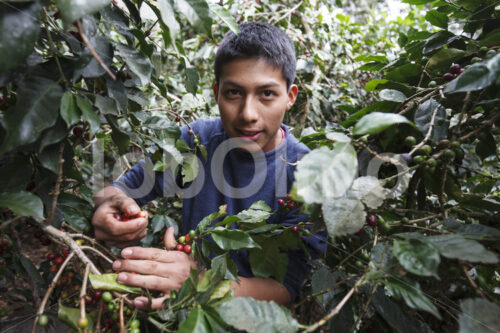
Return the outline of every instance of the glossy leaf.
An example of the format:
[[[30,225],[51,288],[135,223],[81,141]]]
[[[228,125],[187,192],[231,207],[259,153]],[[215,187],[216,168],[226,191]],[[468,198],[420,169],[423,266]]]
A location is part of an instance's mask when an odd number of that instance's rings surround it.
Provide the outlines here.
[[[194,180],[197,176],[199,171],[199,164],[197,156],[194,154],[188,154],[184,159],[182,166],[181,172],[182,174],[182,179],[183,185]]]
[[[91,102],[85,97],[80,96],[76,96],[76,100],[78,107],[82,114],[83,119],[89,124],[89,134],[91,138],[99,129],[100,125],[100,120],[94,111]]]
[[[80,330],[77,324],[78,320],[80,317],[80,308],[74,308],[65,306],[61,303],[58,303],[58,313],[57,315],[58,319],[62,321],[67,324],[75,330],[78,331]],[[94,322],[96,319],[97,312],[95,310],[94,312],[87,314],[86,317],[88,320],[88,328],[92,330],[94,326]]]
[[[435,33],[429,37],[425,40],[425,45],[423,49],[423,54],[426,55],[438,50],[454,41],[459,37],[450,32],[445,30],[442,30]]]
[[[54,125],[57,119],[62,91],[61,87],[54,81],[41,77],[32,77],[21,82],[18,92],[23,98],[16,103],[16,105],[4,114],[3,123],[6,133],[0,148],[0,155],[16,147],[34,142],[38,138],[42,131]]]
[[[433,246],[422,240],[413,238],[412,239],[402,240],[403,241],[395,240],[393,246],[393,253],[403,267],[408,271],[414,274],[422,276],[433,276],[438,278],[437,269],[440,262],[440,258],[438,250]]]
[[[389,89],[385,89],[380,92],[380,98],[383,100],[391,101],[396,102],[403,102],[406,100],[406,96],[401,92],[397,90]]]
[[[134,287],[122,284],[117,281],[117,273],[110,273],[99,275],[97,275],[90,273],[89,278],[91,284],[94,289],[107,290],[111,290],[125,293],[129,293],[136,294],[141,292],[141,289],[137,287]]]
[[[397,299],[403,300],[409,307],[414,309],[419,310],[425,311],[434,315],[437,319],[441,319],[441,315],[436,307],[432,302],[422,291],[418,283],[410,280],[403,277],[394,275],[394,276],[384,281],[384,283],[391,294]]]
[[[356,124],[353,130],[353,135],[377,134],[383,131],[389,127],[396,124],[408,124],[413,125],[412,122],[405,117],[398,114],[377,112],[373,112],[368,114],[359,120]]]
[[[25,190],[28,185],[31,181],[33,170],[29,157],[20,155],[15,157],[10,163],[6,163],[0,166],[0,189],[8,189],[11,191]]]
[[[37,1],[28,3],[0,3],[0,73],[1,73],[20,64],[34,51],[34,47],[40,33],[40,17],[41,3]]]
[[[168,28],[170,37],[172,44],[176,48],[175,42],[180,30],[180,26],[175,17],[172,1],[170,0],[159,0],[159,7],[161,15],[162,20]]]
[[[239,230],[228,230],[221,228],[220,229],[216,229],[212,232],[212,236],[215,242],[221,249],[226,250],[233,250],[245,248],[260,248],[259,244],[256,243],[246,232]]]
[[[419,128],[422,133],[426,134],[429,129],[433,113],[437,112],[434,118],[434,124],[431,137],[433,141],[437,142],[448,137],[448,133],[449,121],[446,114],[445,108],[434,99],[430,99],[419,105],[414,115],[415,119],[414,118],[415,125]]]
[[[444,224],[445,228],[456,233],[458,233],[467,238],[471,238],[479,240],[495,240],[500,241],[500,230],[495,228],[483,225],[478,223],[472,224],[463,224],[453,219],[445,219]]]
[[[180,323],[179,328],[177,332],[182,333],[200,332],[201,333],[210,333],[210,329],[208,324],[205,318],[204,312],[200,307],[195,307],[189,314],[186,319]]]
[[[499,83],[500,71],[500,54],[498,54],[493,57],[482,62],[476,63],[469,68],[456,79],[452,81],[445,87],[444,92],[447,93],[452,93],[474,91],[483,89]]]
[[[500,326],[500,308],[498,304],[482,298],[471,298],[460,301],[460,307],[462,311],[458,319],[459,325],[459,333],[491,333],[497,330]]]
[[[178,9],[195,28],[200,32],[211,34],[211,29],[212,21],[209,8],[205,0],[176,0],[176,6]]]
[[[323,215],[329,236],[333,239],[341,236],[353,234],[362,228],[366,219],[366,215],[363,204],[357,199],[338,198],[338,199],[325,201],[322,206]]]
[[[131,71],[139,77],[142,86],[149,84],[151,80],[151,75],[153,71],[153,67],[149,59],[140,51],[136,49],[121,43],[117,43],[116,46],[117,51],[117,55],[121,56],[124,60]]]
[[[312,151],[301,159],[297,167],[295,174],[295,183],[297,195],[306,203],[320,203],[329,199],[341,196],[348,190],[354,180],[357,168],[357,164],[356,153],[353,148],[349,143],[342,142],[334,143],[333,150],[323,147]]]
[[[0,192],[0,207],[7,208],[13,212],[17,215],[22,216],[32,216],[40,219],[44,219],[43,212],[44,208],[41,199],[33,193],[26,191],[19,191],[17,192]]]
[[[473,262],[480,262],[490,264],[494,264],[498,263],[498,257],[495,253],[488,250],[481,244],[475,240],[465,239],[460,235],[454,234],[456,235],[438,235],[425,237],[425,241],[431,243],[434,247],[438,249],[441,254],[447,258],[456,259]]]
[[[290,332],[296,332],[299,328],[299,323],[295,320],[287,309],[279,306],[273,302],[258,301],[248,297],[237,297],[220,305],[216,309],[223,320],[232,326],[240,330],[244,330],[250,333],[267,332],[283,333]]]
[[[288,256],[284,253],[280,253],[279,247],[277,243],[274,239],[269,239],[266,243],[262,244],[262,249],[258,249],[250,250],[249,260],[253,275],[256,277],[265,278],[274,277],[277,281],[282,282],[286,274],[288,263]]]
[[[85,1],[71,0],[56,0],[56,4],[61,12],[61,16],[66,24],[69,24],[89,14],[93,14],[111,3],[111,0],[89,0]]]
[[[117,145],[119,152],[120,155],[124,155],[126,152],[130,142],[130,136],[120,128],[115,117],[111,115],[106,115],[106,119],[108,120],[108,124],[111,126],[112,131],[111,136],[113,140],[113,142]]]
[[[435,26],[445,29],[447,29],[449,20],[447,15],[444,13],[440,12],[436,10],[431,10],[426,13],[425,18],[428,22]]]
[[[227,9],[226,9],[222,6],[215,3],[209,2],[207,2],[207,3],[212,14],[213,14],[223,21],[229,28],[232,31],[236,34],[238,34],[238,25],[236,21],[231,15]]]

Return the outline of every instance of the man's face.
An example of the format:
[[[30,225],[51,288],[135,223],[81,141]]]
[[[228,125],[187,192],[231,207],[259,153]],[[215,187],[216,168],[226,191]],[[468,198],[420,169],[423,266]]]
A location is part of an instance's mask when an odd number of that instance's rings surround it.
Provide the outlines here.
[[[215,97],[219,107],[222,123],[225,130],[231,138],[240,138],[237,142],[238,147],[251,152],[261,149],[265,152],[275,149],[281,143],[282,135],[279,130],[285,112],[291,108],[297,96],[297,86],[293,85],[287,92],[286,81],[280,69],[268,64],[264,59],[250,58],[234,60],[223,66],[218,84],[214,86]]]

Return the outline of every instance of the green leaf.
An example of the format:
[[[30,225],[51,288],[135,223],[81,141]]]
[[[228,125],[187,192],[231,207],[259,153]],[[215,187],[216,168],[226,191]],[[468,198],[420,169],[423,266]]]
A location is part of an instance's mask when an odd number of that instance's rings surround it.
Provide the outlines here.
[[[141,289],[137,287],[134,287],[122,284],[117,281],[117,273],[112,273],[97,275],[90,273],[89,275],[89,279],[93,288],[103,290],[111,290],[120,292],[127,293],[137,294],[141,292]]]
[[[73,308],[64,306],[61,302],[58,304],[58,319],[69,325],[71,327],[78,332],[80,330],[77,323],[80,317],[80,308]],[[92,331],[97,314],[97,311],[93,311],[93,312],[86,315],[88,322],[88,329]]]
[[[296,332],[300,328],[299,324],[292,316],[288,309],[280,306],[273,302],[258,301],[248,297],[238,297],[226,302],[215,308],[224,321],[239,330],[244,330],[250,333],[271,332],[279,333]]]
[[[373,111],[378,111],[386,113],[390,113],[394,111],[400,104],[395,102],[385,101],[379,101],[364,108],[353,114],[347,119],[340,124],[342,126],[347,128],[351,126],[357,122],[360,118],[369,113]],[[379,90],[378,88],[377,86],[377,90]]]
[[[414,274],[422,276],[433,276],[438,278],[437,269],[440,262],[440,258],[438,250],[432,245],[422,240],[413,238],[401,241],[394,240],[393,249],[393,253],[403,267],[408,271]]]
[[[326,226],[329,236],[333,239],[337,237],[352,234],[360,230],[363,226],[366,219],[366,215],[363,204],[359,200],[346,198],[339,198],[331,200],[325,201],[322,206],[322,210]]]
[[[69,24],[89,14],[97,12],[106,6],[110,4],[111,0],[88,0],[84,1],[72,0],[56,0],[57,6],[61,12],[61,16],[66,24]]]
[[[243,223],[257,223],[265,221],[269,218],[271,214],[269,206],[263,201],[256,201],[248,210],[244,210],[237,214],[237,221]]]
[[[286,274],[288,262],[288,256],[284,253],[280,253],[279,246],[275,240],[271,238],[262,245],[262,249],[249,250],[249,260],[252,272],[255,277],[265,278],[274,277],[277,281],[282,282]]]
[[[216,229],[212,232],[212,236],[215,242],[221,249],[226,250],[235,250],[245,248],[261,248],[247,233],[241,230],[229,230],[221,228]]]
[[[59,110],[58,110],[62,93],[61,87],[54,81],[41,77],[31,77],[19,83],[18,95],[23,97],[17,101],[14,107],[4,113],[3,123],[6,133],[0,149],[0,155],[16,147],[34,142],[45,129],[53,126],[56,122]]]
[[[445,30],[440,31],[435,33],[429,37],[425,41],[425,45],[423,49],[423,55],[427,55],[437,50],[459,38],[459,37],[450,32]]]
[[[112,131],[111,136],[113,140],[113,141],[117,146],[119,150],[119,155],[124,155],[130,143],[130,136],[120,128],[116,121],[116,117],[111,115],[106,115],[106,119],[108,120],[108,123],[111,127]]]
[[[177,0],[176,5],[178,9],[186,18],[199,32],[206,33],[211,35],[211,29],[212,21],[209,8],[205,0]]]
[[[363,71],[370,71],[375,72],[379,71],[385,67],[386,65],[386,63],[374,62],[368,62],[370,63],[366,63],[359,67],[358,70]]]
[[[36,1],[31,3],[12,3],[4,2],[0,3],[0,73],[1,73],[20,64],[34,51],[34,47],[40,33],[40,18],[41,2]]]
[[[109,114],[114,115],[118,115],[119,111],[118,106],[116,100],[113,99],[105,96],[97,95],[96,94],[95,105],[99,110],[101,114],[105,115]]]
[[[497,304],[482,298],[469,299],[461,300],[460,305],[462,312],[460,315],[458,320],[459,324],[459,333],[491,333],[496,332],[500,326],[500,308]]]
[[[479,45],[500,45],[500,28],[497,28],[487,33],[487,34],[479,43]]]
[[[389,89],[385,89],[380,92],[380,98],[383,100],[392,101],[401,103],[405,101],[407,97],[406,98],[405,94],[397,90]]]
[[[447,14],[439,12],[440,11],[435,10],[431,10],[426,13],[425,18],[428,22],[435,26],[445,29],[447,29],[449,19]]]
[[[199,76],[197,70],[193,67],[187,67],[185,70],[186,78],[186,82],[185,87],[186,85],[186,90],[194,95],[196,94],[199,80]]]
[[[200,233],[215,220],[225,216],[226,214],[227,205],[221,205],[218,212],[215,212],[210,214],[202,219],[198,224],[196,229],[197,233]]]
[[[22,155],[18,155],[11,161],[0,166],[0,188],[4,189],[8,189],[11,191],[24,190],[28,185],[31,181],[33,170],[29,157]]]
[[[43,290],[40,288],[44,287],[45,283],[40,274],[40,273],[36,267],[31,260],[30,260],[23,255],[19,253],[19,259],[23,267],[27,274],[35,283],[36,287],[39,293]]]
[[[396,124],[406,123],[414,126],[412,122],[405,117],[401,115],[392,113],[372,112],[364,116],[358,121],[354,127],[353,132],[354,135],[377,134],[383,131],[389,127]]]
[[[180,323],[179,327],[177,332],[182,333],[187,333],[196,332],[202,333],[207,332],[205,333],[210,333],[210,329],[208,324],[205,318],[204,312],[201,308],[197,307],[191,311],[185,320]]]
[[[421,74],[421,69],[420,65],[408,63],[395,68],[387,74],[385,78],[389,80],[405,83],[413,84],[417,83]]]
[[[423,133],[427,133],[431,123],[432,115],[437,109],[437,112],[434,119],[434,124],[433,131],[431,137],[433,141],[437,142],[448,137],[448,132],[449,122],[447,118],[446,112],[444,107],[435,100],[431,98],[418,106],[414,116],[414,120],[415,124],[419,130]]]
[[[395,332],[416,333],[431,333],[433,332],[425,323],[414,318],[409,314],[401,309],[397,304],[390,300],[390,298],[386,296],[382,288],[378,288],[372,300],[372,304],[376,311]]]
[[[389,82],[389,80],[381,79],[374,79],[372,80],[371,80],[365,85],[364,90],[369,91],[375,91],[378,89],[376,89],[378,85],[383,84]]]
[[[496,254],[488,250],[480,243],[474,240],[466,239],[460,235],[454,234],[456,235],[444,235],[428,236],[424,238],[425,241],[431,243],[436,248],[437,248],[442,255],[448,258],[457,259],[473,262],[480,262],[488,264],[494,264],[498,263],[498,258]]]
[[[414,281],[407,279],[403,277],[394,275],[394,276],[388,279],[383,281],[387,288],[390,293],[397,299],[401,299],[410,307],[417,310],[421,310],[430,313],[440,320],[442,319],[437,308],[432,302],[422,291],[418,283]]]
[[[344,194],[351,185],[357,172],[357,161],[355,149],[348,143],[342,142],[338,142],[333,145],[333,151],[324,146],[318,149],[312,151],[303,157],[300,161],[295,172],[295,181],[294,185],[298,196],[306,203],[321,203],[325,200],[338,197]]]
[[[89,134],[91,138],[98,130],[100,126],[100,120],[94,111],[91,103],[86,97],[77,95],[76,100],[78,107],[82,113],[83,120],[89,123]]]
[[[421,5],[429,3],[435,1],[433,0],[402,0],[403,3],[406,3],[416,5]]]
[[[444,226],[449,230],[462,235],[467,238],[470,238],[478,240],[500,240],[500,230],[477,223],[475,224],[463,224],[453,219],[449,218],[444,220]]]
[[[209,301],[225,297],[226,296],[231,292],[231,287],[232,283],[231,280],[225,280],[219,283],[218,283],[211,295]]]
[[[153,67],[149,59],[140,51],[127,45],[119,43],[116,43],[117,55],[121,56],[126,63],[129,69],[139,77],[142,86],[145,86],[150,83]]]
[[[43,167],[51,171],[55,174],[57,175],[58,173],[59,159],[60,152],[59,154],[59,145],[55,144],[44,149],[38,156],[39,160]]]
[[[454,80],[447,84],[444,90],[445,93],[452,93],[474,91],[483,89],[499,83],[500,71],[500,54],[494,55],[494,57],[478,63],[474,64]]]
[[[0,192],[0,207],[8,208],[17,215],[22,216],[32,216],[40,219],[44,219],[43,212],[43,204],[40,198],[34,194],[30,192],[26,191],[20,191],[16,192]]]
[[[181,169],[183,185],[194,180],[198,174],[199,170],[199,165],[197,156],[194,154],[187,154],[182,164],[182,169]]]
[[[493,212],[497,212],[500,211],[500,202],[494,200],[489,198],[483,198],[483,196],[475,195],[468,194],[457,200],[461,208],[471,209],[477,211],[481,211],[485,210]]]
[[[497,151],[497,145],[494,137],[487,131],[485,131],[483,136],[476,145],[475,150],[478,156],[482,159],[484,159],[492,155],[495,155]]]
[[[171,44],[177,52],[177,47],[175,42],[177,38],[178,34],[180,30],[180,26],[176,19],[171,0],[159,0],[159,6],[161,18],[162,20],[168,28],[171,41]]]
[[[68,133],[68,129],[64,120],[59,116],[55,125],[45,130],[42,134],[40,138],[40,144],[38,149],[41,151],[46,147],[53,144],[62,142],[67,137]]]
[[[440,72],[447,72],[451,63],[456,62],[462,59],[466,56],[466,52],[462,50],[454,48],[448,48],[444,49],[441,49],[430,58],[426,66],[429,71]]]
[[[223,7],[215,3],[209,2],[207,2],[209,6],[211,13],[218,17],[220,19],[228,26],[230,30],[234,32],[236,34],[238,34],[238,25],[236,21],[231,15],[228,10],[227,10]]]
[[[358,56],[353,60],[357,61],[370,62],[370,61],[382,63],[388,63],[388,60],[386,56],[377,55],[367,54],[363,54]]]

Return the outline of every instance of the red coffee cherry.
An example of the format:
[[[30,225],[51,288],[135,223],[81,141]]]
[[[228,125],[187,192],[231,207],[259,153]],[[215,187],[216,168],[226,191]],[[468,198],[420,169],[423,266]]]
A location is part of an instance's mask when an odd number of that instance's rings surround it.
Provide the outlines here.
[[[184,251],[184,246],[181,244],[177,244],[176,249],[178,251]]]
[[[285,201],[282,199],[278,199],[277,202],[279,206],[284,206],[285,205]]]
[[[372,227],[376,227],[377,226],[378,218],[376,215],[369,215],[367,218],[367,224]]]
[[[184,246],[184,252],[188,254],[190,254],[192,249],[192,246],[188,244],[189,245]]]
[[[54,264],[58,266],[60,266],[63,262],[64,261],[62,257],[56,257],[54,260]]]
[[[356,236],[361,236],[363,234],[364,230],[362,227],[358,232],[355,233]]]
[[[296,203],[294,201],[291,201],[287,202],[287,208],[291,210],[295,209],[296,207]]]
[[[176,122],[180,122],[181,121],[181,117],[177,115],[175,118],[175,120]]]
[[[296,234],[300,231],[299,230],[298,226],[294,226],[291,228],[291,232],[295,234]]]
[[[55,259],[57,255],[53,252],[49,252],[51,253],[48,253],[46,257],[47,259],[47,260],[51,261]]]

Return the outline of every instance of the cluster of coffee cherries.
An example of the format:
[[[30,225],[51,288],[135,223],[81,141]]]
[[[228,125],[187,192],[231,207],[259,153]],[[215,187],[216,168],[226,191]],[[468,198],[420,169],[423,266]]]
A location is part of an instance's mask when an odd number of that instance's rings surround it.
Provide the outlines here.
[[[450,67],[449,66],[449,70],[447,73],[443,74],[442,78],[447,81],[450,81],[454,79],[465,71],[466,70],[459,65],[460,64],[452,63]]]
[[[63,248],[60,253],[61,254],[58,254],[54,252],[49,252],[46,256],[47,260],[51,262],[52,265],[50,266],[49,271],[53,273],[57,272],[59,268],[69,254],[69,249],[67,248]]]
[[[108,318],[103,322],[102,327],[104,331],[111,330],[115,324],[119,322],[119,313],[120,305],[113,297],[112,293],[108,291],[102,292],[103,308],[106,312],[105,316]],[[129,329],[128,333],[140,333],[140,321],[137,319],[132,319],[126,324]],[[124,315],[128,317],[132,316],[133,312],[130,308],[124,305],[123,310]]]
[[[177,251],[181,251],[187,253],[185,254],[190,254],[192,250],[192,241],[196,239],[196,234],[195,230],[191,230],[184,236],[180,236],[178,239],[178,243],[175,248]]]
[[[145,211],[141,211],[135,215],[129,215],[125,213],[115,213],[114,216],[115,219],[122,222],[126,222],[133,219],[138,218],[145,218],[147,215]]]
[[[377,226],[379,222],[379,217],[376,215],[371,214],[366,217],[366,224],[371,227],[373,228],[377,227]],[[364,227],[362,227],[359,231],[355,233],[356,236],[360,236],[362,235],[364,231]]]
[[[281,209],[282,208],[286,208],[290,210],[294,210],[297,206],[297,202],[295,202],[292,198],[290,194],[286,194],[284,199],[282,198],[277,199],[277,202]]]

